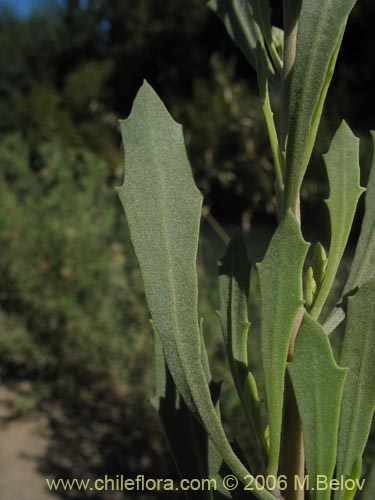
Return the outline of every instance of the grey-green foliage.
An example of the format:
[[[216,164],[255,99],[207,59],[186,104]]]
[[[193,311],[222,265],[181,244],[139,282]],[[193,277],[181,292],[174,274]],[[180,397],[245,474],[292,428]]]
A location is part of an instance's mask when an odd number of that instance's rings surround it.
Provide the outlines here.
[[[346,246],[356,210],[358,200],[363,190],[359,184],[360,177],[359,158],[359,139],[355,137],[346,123],[342,122],[332,141],[329,151],[324,157],[329,180],[330,194],[327,204],[329,210],[331,225],[331,238],[328,263],[311,312],[313,317],[318,317],[321,311],[335,278],[343,254]]]
[[[235,375],[235,383],[242,392],[242,390],[248,371],[247,340],[250,324],[248,318],[248,307],[250,280],[250,265],[247,254],[246,245],[240,233],[237,233],[232,239],[229,244],[226,252],[219,264],[219,270],[220,306],[219,316],[229,363],[232,371]]]
[[[245,241],[241,233],[237,232],[230,241],[226,252],[218,267],[220,296],[220,309],[218,313],[225,344],[228,362],[232,373],[239,398],[242,404],[253,434],[254,443],[258,446],[261,454],[260,460],[265,463],[267,459],[260,415],[260,401],[255,380],[249,369],[247,346],[247,342],[250,325],[248,318],[248,312],[250,277],[250,268]]]
[[[259,461],[272,477],[287,471],[289,482],[304,474],[301,423],[307,471],[311,476],[312,500],[330,500],[330,489],[317,490],[317,474],[323,475],[328,482],[333,476],[359,479],[363,452],[375,407],[374,334],[375,325],[374,230],[374,166],[371,174],[366,199],[366,210],[353,267],[345,290],[356,294],[340,302],[338,310],[347,309],[346,331],[339,367],[334,357],[327,331],[320,326],[322,308],[332,288],[348,240],[360,194],[359,142],[345,122],[340,125],[324,158],[330,187],[328,206],[331,225],[331,239],[328,258],[321,244],[316,245],[311,266],[306,260],[309,245],[302,236],[299,205],[300,189],[310,158],[324,102],[333,73],[348,16],[355,0],[302,0],[297,25],[296,47],[290,31],[287,44],[275,43],[281,32],[272,28],[268,0],[211,0],[210,5],[223,20],[231,36],[257,71],[261,101],[271,145],[276,177],[275,190],[279,223],[262,262],[258,266],[260,285],[261,339],[267,422],[261,419],[261,400],[248,358],[249,319],[248,314],[250,266],[244,242],[239,234],[233,237],[219,266],[220,307],[219,316],[229,366],[238,395],[260,454]],[[121,126],[125,149],[125,182],[119,191],[140,265],[155,333],[161,342],[157,349],[157,405],[182,474],[205,474],[221,477],[224,463],[245,484],[253,479],[229,443],[222,425],[217,387],[212,381],[202,331],[198,324],[196,260],[202,196],[195,187],[186,155],[180,126],[175,123],[151,87],[145,83],[137,95],[131,115]],[[253,494],[262,499],[302,499],[303,493],[290,487],[280,493],[281,483],[268,484],[266,490],[255,480]],[[276,80],[280,74],[282,111],[289,110],[289,120],[280,120],[288,130],[280,130],[275,121],[269,83]],[[295,48],[296,56],[290,85],[282,70],[282,51],[290,64]],[[178,425],[189,430],[191,449],[184,455]],[[337,491],[337,500],[351,500],[356,491]],[[288,8],[300,2],[286,2],[284,12],[289,30],[297,12],[288,20]],[[279,136],[286,139],[286,151],[280,151]]]
[[[118,191],[125,209],[133,243],[141,268],[147,300],[153,322],[154,329],[160,337],[166,362],[178,391],[192,413],[201,420],[210,438],[228,466],[243,480],[249,473],[233,451],[227,439],[212,400],[202,360],[202,348],[197,311],[197,298],[198,294],[196,264],[200,215],[202,197],[195,186],[186,155],[181,127],[172,118],[152,88],[145,82],[136,97],[130,117],[122,123],[122,132],[125,145],[126,164],[124,185]],[[259,498],[273,498],[268,492],[259,489]]]
[[[301,274],[304,261],[306,256],[308,245],[303,239],[299,225],[293,213],[289,212],[278,228],[272,239],[264,259],[258,266],[261,292],[262,344],[262,351],[270,434],[270,451],[268,469],[269,474],[276,474],[280,450],[281,427],[283,404],[284,378],[289,345],[291,340],[294,323],[298,312],[303,303]]]
[[[336,461],[337,441],[340,407],[346,370],[338,367],[334,359],[327,336],[321,326],[309,316],[305,314],[297,337],[294,360],[288,367],[297,399],[302,422],[305,450],[307,472],[311,479],[312,500],[330,500],[330,489],[318,489],[316,479],[318,474],[326,477],[329,482],[332,478]]]
[[[235,500],[241,500],[249,497],[240,489],[234,492],[227,491],[222,485],[222,481],[226,474],[230,473],[230,469],[224,463],[222,457],[213,444],[201,422],[191,412],[177,390],[165,359],[162,345],[159,336],[155,333],[155,363],[156,393],[152,402],[161,419],[168,443],[177,465],[181,477],[185,479],[203,480],[209,478],[216,481],[217,488],[203,489],[199,491],[199,497],[209,500],[222,500],[226,498],[231,498]],[[213,382],[207,360],[204,355],[202,361],[204,366],[206,378],[210,386],[212,400],[217,413],[220,414],[219,403],[221,384]],[[197,492],[192,490],[186,490],[185,495],[188,500],[197,498]]]
[[[371,423],[375,408],[375,366],[374,362],[375,354],[375,278],[372,278],[369,282],[365,283],[354,296],[348,298],[348,305],[347,322],[343,346],[340,361],[341,365],[349,368],[344,388],[344,392],[341,410],[338,446],[337,475],[350,476],[355,461],[361,457],[369,434]],[[344,497],[344,492],[339,491],[336,495],[337,500]]]
[[[145,82],[136,99],[130,117],[120,125],[125,145],[126,165],[124,185],[119,191],[120,199],[125,207],[132,240],[141,268],[148,303],[155,330],[160,334],[162,340],[167,339],[164,349],[169,367],[180,391],[191,410],[196,408],[191,396],[186,373],[178,369],[186,362],[183,358],[182,351],[185,347],[190,347],[195,356],[199,349],[199,343],[197,309],[197,277],[195,268],[202,197],[194,184],[189,165],[185,152],[181,128],[172,119],[163,105],[149,85]],[[182,210],[176,211],[176,206],[182,206]],[[163,141],[164,137],[168,137],[168,142]]]
[[[294,209],[298,195],[314,144],[326,95],[332,78],[338,53],[349,13],[355,4],[355,0],[317,0],[311,1],[303,0],[298,21],[298,28],[296,58],[291,81],[291,87],[289,105],[289,130],[286,157],[286,180],[285,207]]]
[[[343,301],[346,295],[354,292],[356,288],[369,280],[374,275],[375,269],[375,206],[374,202],[375,198],[375,148],[374,146],[372,162],[365,198],[365,212],[362,223],[361,229],[349,275],[342,292],[342,299],[340,304],[336,306],[324,325],[325,330],[329,334],[344,320],[345,316],[343,308]],[[375,133],[371,132],[373,145],[375,146]]]
[[[167,439],[182,478],[195,479],[213,478],[219,481],[221,471],[225,468],[221,456],[216,450],[202,425],[189,409],[177,390],[165,360],[162,344],[158,335],[155,334],[155,359],[156,393],[153,403],[160,416]],[[216,492],[213,488],[200,492],[201,497],[207,500],[225,498],[231,498],[230,493],[225,491]],[[213,384],[209,368],[206,373],[207,381],[211,386],[211,393],[214,404],[218,412],[218,405],[220,390],[220,384]],[[196,498],[196,492],[185,491],[187,499]]]

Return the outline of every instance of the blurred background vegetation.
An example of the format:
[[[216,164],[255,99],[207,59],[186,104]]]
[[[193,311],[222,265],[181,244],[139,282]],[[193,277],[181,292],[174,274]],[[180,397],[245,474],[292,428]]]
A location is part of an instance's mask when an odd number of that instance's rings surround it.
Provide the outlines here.
[[[129,114],[134,97],[144,77],[154,86],[177,121],[183,124],[188,152],[197,184],[206,196],[198,263],[201,286],[200,308],[205,318],[209,348],[217,360],[217,377],[226,375],[223,355],[218,346],[218,329],[214,312],[217,305],[215,266],[224,248],[224,241],[237,225],[249,233],[249,251],[254,261],[261,258],[275,222],[271,155],[258,101],[255,74],[226,34],[219,20],[207,8],[204,0],[176,1],[122,0],[54,0],[34,3],[28,16],[0,2],[0,377],[8,383],[27,381],[31,387],[17,411],[61,405],[64,417],[51,417],[56,432],[55,443],[45,467],[60,470],[59,456],[68,455],[71,465],[63,470],[66,476],[95,471],[125,472],[172,473],[158,425],[146,402],[153,392],[152,337],[137,264],[131,248],[123,213],[113,187],[122,183],[123,157],[117,121]],[[362,0],[356,5],[349,23],[320,130],[316,152],[301,195],[306,234],[328,241],[329,229],[323,200],[328,192],[321,159],[340,120],[345,118],[361,140],[363,184],[367,179],[371,153],[368,132],[375,122],[375,102],[372,96],[375,80],[375,68],[371,60],[375,45],[372,23],[375,13],[375,4],[370,0]],[[236,433],[237,402],[231,400],[228,382],[228,431]],[[107,423],[97,436],[87,436],[87,425]],[[273,1],[274,24],[281,25],[280,2]],[[259,366],[255,336],[251,341],[253,364]],[[116,445],[107,437],[113,432],[120,437]],[[252,286],[254,301],[258,295],[255,275]],[[87,452],[80,445],[82,439],[90,444]],[[257,316],[253,311],[253,329],[257,331]],[[74,438],[66,429],[76,429]]]

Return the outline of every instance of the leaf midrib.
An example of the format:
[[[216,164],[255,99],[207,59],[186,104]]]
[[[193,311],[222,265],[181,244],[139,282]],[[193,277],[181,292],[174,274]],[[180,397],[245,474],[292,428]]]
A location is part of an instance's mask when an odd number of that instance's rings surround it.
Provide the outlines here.
[[[171,315],[174,328],[176,333],[175,338],[175,344],[177,348],[177,352],[180,363],[184,368],[186,376],[186,381],[189,389],[192,394],[190,376],[189,364],[184,364],[184,355],[180,353],[183,348],[180,343],[180,325],[178,319],[178,312],[174,269],[173,260],[171,256],[171,251],[169,235],[166,223],[166,205],[165,201],[168,197],[165,188],[165,182],[166,176],[160,164],[160,154],[159,141],[155,134],[154,128],[151,132],[152,139],[149,142],[154,158],[157,158],[156,165],[156,177],[162,194],[161,198],[157,198],[158,205],[162,214],[161,220],[163,237],[166,254],[166,259],[168,263],[168,275],[170,287],[165,287],[164,291],[168,290],[171,307]],[[146,113],[150,122],[152,117],[152,111],[147,104]],[[196,404],[193,396],[194,404]],[[168,121],[171,118],[167,117]]]

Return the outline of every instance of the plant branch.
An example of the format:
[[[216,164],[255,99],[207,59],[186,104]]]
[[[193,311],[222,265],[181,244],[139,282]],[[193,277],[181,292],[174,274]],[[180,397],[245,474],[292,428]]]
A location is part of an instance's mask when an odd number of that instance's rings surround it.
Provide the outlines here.
[[[285,380],[284,403],[284,420],[281,453],[280,474],[287,476],[287,489],[284,493],[285,500],[303,500],[304,496],[303,490],[296,488],[296,477],[300,477],[300,484],[303,484],[304,468],[304,452],[302,427],[295,396],[293,388],[288,372],[286,372]],[[296,317],[289,349],[288,358],[288,362],[293,361],[294,351],[294,345],[302,320],[304,313],[304,308],[302,305]]]
[[[281,454],[280,461],[280,473],[286,475],[288,487],[284,494],[285,500],[304,500],[304,491],[295,487],[295,478],[299,477],[302,482],[304,474],[304,452],[302,427],[292,383],[286,371],[285,381],[284,404],[284,417]],[[298,18],[301,4],[301,0],[284,0],[283,6],[284,12],[284,52],[281,115],[281,128],[280,147],[285,152],[289,123],[289,106],[290,84],[296,53]],[[294,346],[304,313],[304,308],[302,305],[295,320],[288,352],[288,362],[292,361],[294,354]],[[300,199],[298,195],[296,203],[295,212],[298,221],[300,222]]]

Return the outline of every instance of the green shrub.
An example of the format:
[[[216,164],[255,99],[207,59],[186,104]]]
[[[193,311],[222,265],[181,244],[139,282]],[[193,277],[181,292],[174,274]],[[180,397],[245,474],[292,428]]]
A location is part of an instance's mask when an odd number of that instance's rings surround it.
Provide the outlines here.
[[[2,251],[0,257],[0,358],[1,370],[9,375],[19,374],[33,376],[40,380],[55,381],[65,389],[72,389],[78,385],[103,381],[126,381],[129,376],[141,377],[137,365],[148,356],[142,347],[148,338],[148,329],[137,272],[127,249],[125,258],[124,246],[128,244],[126,235],[115,238],[113,230],[117,219],[113,190],[108,186],[106,166],[98,157],[83,149],[65,148],[49,142],[40,147],[38,157],[30,161],[29,152],[19,135],[10,135],[0,145],[0,239]]]

